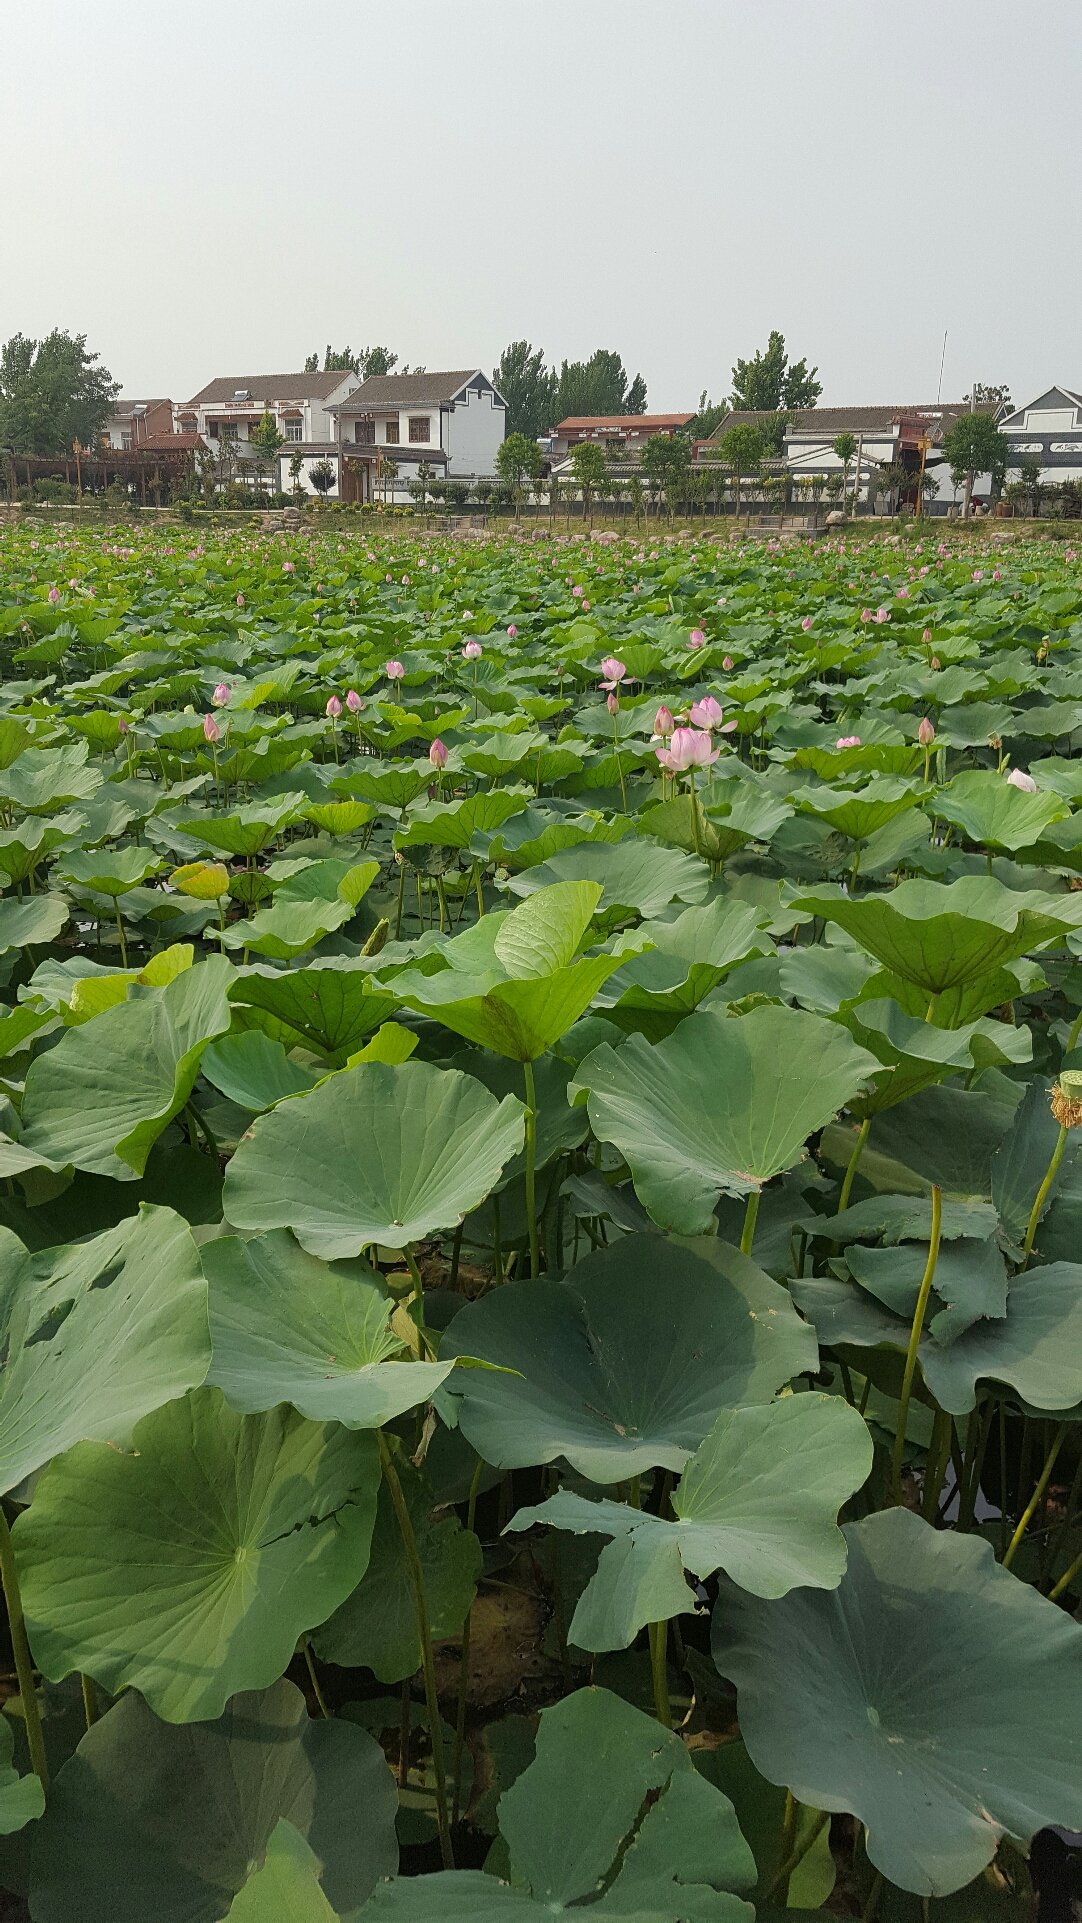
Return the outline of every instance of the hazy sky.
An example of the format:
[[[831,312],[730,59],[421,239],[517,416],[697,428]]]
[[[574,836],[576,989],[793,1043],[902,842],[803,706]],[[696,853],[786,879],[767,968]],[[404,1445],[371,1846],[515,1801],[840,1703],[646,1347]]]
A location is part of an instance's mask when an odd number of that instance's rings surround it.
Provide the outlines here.
[[[948,328],[944,397],[959,395],[973,379],[1009,381],[1019,401],[1055,379],[1082,387],[1081,0],[413,0],[2,0],[0,7],[0,338],[63,326],[86,333],[128,393],[187,397],[214,375],[288,371],[326,344],[381,342],[430,367],[493,366],[507,340],[525,335],[558,362],[606,345],[646,376],[652,409],[694,408],[701,389],[724,397],[732,364],[780,326],[793,352],[819,364],[826,402],[919,402],[936,396],[944,328]]]

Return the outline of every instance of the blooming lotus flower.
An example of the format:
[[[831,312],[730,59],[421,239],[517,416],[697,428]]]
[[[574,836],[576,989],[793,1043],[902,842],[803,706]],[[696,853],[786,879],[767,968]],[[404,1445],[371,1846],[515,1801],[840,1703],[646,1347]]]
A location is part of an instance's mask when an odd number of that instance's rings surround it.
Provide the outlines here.
[[[470,640],[463,646],[462,651],[463,658],[469,661],[475,661],[482,656],[482,648],[480,643],[475,640]]]
[[[983,569],[975,569],[972,573],[972,580],[975,582],[980,582],[983,578]]]
[[[733,658],[729,655],[724,655],[722,665],[724,671],[728,672],[732,671],[734,664]]]
[[[917,733],[917,737],[921,746],[926,748],[931,746],[935,739],[935,727],[926,715],[920,722]]]
[[[508,625],[506,632],[509,638],[516,638],[518,634],[518,627],[513,623]]]
[[[888,610],[881,606],[875,611],[874,620],[878,625],[889,621],[891,617]]]
[[[361,698],[355,689],[351,688],[347,692],[345,700],[346,706],[350,713],[356,714],[361,710],[364,704]]]
[[[1006,778],[1008,784],[1025,793],[1037,793],[1038,785],[1032,776],[1017,768],[1013,768]]]
[[[385,664],[385,673],[390,681],[401,681],[405,673],[404,665],[398,659],[389,659]]]
[[[295,563],[291,561],[285,561],[283,564],[283,573],[291,573],[295,571]]]
[[[690,710],[690,720],[693,725],[709,732],[716,727],[720,727],[723,719],[723,708],[713,696],[706,696],[694,703]]]
[[[688,639],[688,646],[693,652],[699,649],[706,644],[706,633],[700,628],[696,628],[690,631]]]
[[[869,608],[862,608],[860,616],[860,620],[865,623],[870,622],[873,618],[873,611]]]
[[[910,594],[908,587],[902,586],[897,589],[897,598],[904,600],[909,598]]]
[[[442,739],[436,737],[430,747],[428,757],[432,766],[438,770],[442,770],[447,764],[449,752]]]
[[[575,598],[582,598],[584,591],[583,587],[580,585],[574,585],[572,588],[572,596]]]
[[[203,732],[206,741],[211,744],[217,744],[221,738],[221,729],[213,714],[207,713],[203,720]]]
[[[212,694],[212,702],[215,707],[223,707],[229,702],[231,691],[227,684],[220,682],[215,687]]]
[[[835,744],[836,750],[840,750],[855,747],[861,746],[861,737],[854,735],[838,737]]]
[[[627,672],[625,664],[615,657],[605,657],[600,664],[603,677],[600,686],[604,689],[612,690],[618,687]]]
[[[48,599],[50,603],[55,606],[59,602],[61,598],[59,589],[54,584],[48,591]]]
[[[812,617],[808,615],[801,619],[801,627],[804,632],[806,632],[810,630],[812,626]]]
[[[671,735],[675,726],[673,715],[666,705],[662,704],[657,710],[654,721],[654,734],[659,737],[665,739]]]
[[[720,748],[713,747],[710,734],[691,728],[678,728],[673,732],[668,748],[659,747],[655,751],[659,763],[672,774],[683,773],[695,768],[708,766],[717,760],[721,752]]]
[[[325,710],[327,717],[334,721],[342,714],[342,704],[339,698],[333,693],[327,701]]]

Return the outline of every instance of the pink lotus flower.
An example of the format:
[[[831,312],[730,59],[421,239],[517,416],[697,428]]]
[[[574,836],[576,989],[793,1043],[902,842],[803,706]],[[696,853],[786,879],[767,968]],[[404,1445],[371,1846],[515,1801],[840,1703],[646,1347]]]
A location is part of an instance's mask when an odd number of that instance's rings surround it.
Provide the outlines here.
[[[975,582],[980,582],[983,578],[983,569],[975,569],[972,573],[972,580]]]
[[[1008,785],[1026,793],[1037,793],[1038,785],[1031,775],[1015,767],[1006,777]]]
[[[994,582],[998,582],[1002,580],[1002,570],[997,567],[992,573],[992,579]]]
[[[389,680],[396,682],[403,680],[405,672],[404,665],[398,659],[389,659],[385,664],[385,672]]]
[[[663,704],[657,710],[654,721],[654,734],[664,739],[668,738],[673,732],[675,725],[673,716],[667,705]]]
[[[121,734],[125,734],[130,731],[129,724],[126,719],[120,718],[118,720],[118,729]]]
[[[212,702],[215,707],[223,707],[228,704],[231,693],[229,686],[222,681],[215,686],[212,695]]]
[[[351,688],[347,691],[346,700],[346,706],[350,713],[356,714],[361,710],[364,704],[361,698],[355,689]]]
[[[54,584],[48,591],[48,599],[50,603],[55,606],[59,602],[61,598],[59,589]]]
[[[729,655],[724,655],[722,665],[724,671],[729,672],[733,670],[734,664],[733,658]]]
[[[690,710],[690,720],[693,726],[709,731],[721,725],[723,718],[723,709],[714,696],[706,696],[694,703]]]
[[[291,573],[295,571],[295,564],[291,561],[287,561],[283,563],[283,573]]]
[[[327,717],[333,721],[337,720],[342,712],[342,704],[339,698],[333,693],[327,701],[325,710]]]
[[[245,597],[242,591],[236,595],[236,605],[242,609],[245,605]]]
[[[206,741],[211,744],[217,744],[221,738],[221,729],[213,714],[207,713],[203,720],[203,732]]]
[[[891,617],[888,610],[881,606],[875,611],[874,620],[878,625],[889,621]]]
[[[931,644],[933,637],[933,631],[929,628],[925,628],[922,633],[922,640],[923,644],[927,645]]]
[[[835,744],[836,750],[846,749],[862,745],[860,737],[855,735],[838,737]]]
[[[617,696],[614,692],[610,692],[607,696],[606,703],[609,713],[615,715],[619,708],[619,702]]]
[[[433,767],[440,771],[446,767],[450,753],[441,738],[436,737],[430,746],[428,758]]]
[[[931,670],[937,672],[941,670],[941,662],[938,656],[932,656],[929,666]]]
[[[860,618],[861,622],[866,623],[872,621],[873,615],[871,608],[865,608],[861,610]]]
[[[672,774],[683,773],[699,767],[705,767],[718,760],[721,749],[713,747],[710,734],[690,728],[677,728],[673,733],[668,747],[655,749],[658,762]]]
[[[616,689],[627,673],[625,664],[615,657],[605,657],[600,664],[603,678],[600,684],[601,688],[612,690]]]
[[[693,652],[705,646],[707,636],[701,628],[696,628],[690,631],[688,639],[688,646]]]
[[[574,598],[582,598],[584,591],[582,585],[574,585],[572,588],[572,594]]]
[[[801,623],[801,627],[804,632],[806,632],[810,630],[812,626],[812,617],[809,615],[802,618]]]
[[[468,661],[475,661],[482,656],[482,648],[480,643],[475,640],[470,640],[463,646],[462,651],[463,658]]]
[[[581,604],[583,611],[589,611],[591,604],[588,599],[584,599]]]
[[[507,626],[506,632],[509,638],[516,638],[518,634],[518,627],[513,623]]]
[[[920,722],[917,733],[917,737],[921,746],[926,748],[931,746],[935,739],[935,727],[926,715]]]
[[[904,600],[910,598],[910,592],[908,588],[902,585],[897,591],[897,598]]]

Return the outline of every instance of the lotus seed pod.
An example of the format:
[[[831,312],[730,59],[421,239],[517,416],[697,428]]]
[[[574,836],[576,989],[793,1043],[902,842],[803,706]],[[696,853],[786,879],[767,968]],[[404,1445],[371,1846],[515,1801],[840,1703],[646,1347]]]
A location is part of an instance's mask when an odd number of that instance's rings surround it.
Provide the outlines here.
[[[1051,1101],[1052,1114],[1061,1126],[1070,1129],[1082,1126],[1082,1070],[1067,1069],[1061,1071],[1058,1081],[1052,1092]]]

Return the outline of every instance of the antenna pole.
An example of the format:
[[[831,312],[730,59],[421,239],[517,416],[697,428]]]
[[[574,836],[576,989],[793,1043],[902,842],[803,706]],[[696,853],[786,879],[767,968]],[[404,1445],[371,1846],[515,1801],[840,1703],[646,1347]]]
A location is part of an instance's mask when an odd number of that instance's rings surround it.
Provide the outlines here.
[[[943,377],[947,339],[947,331],[945,328],[943,339],[939,380],[939,386],[937,394],[937,405],[941,402]]]

